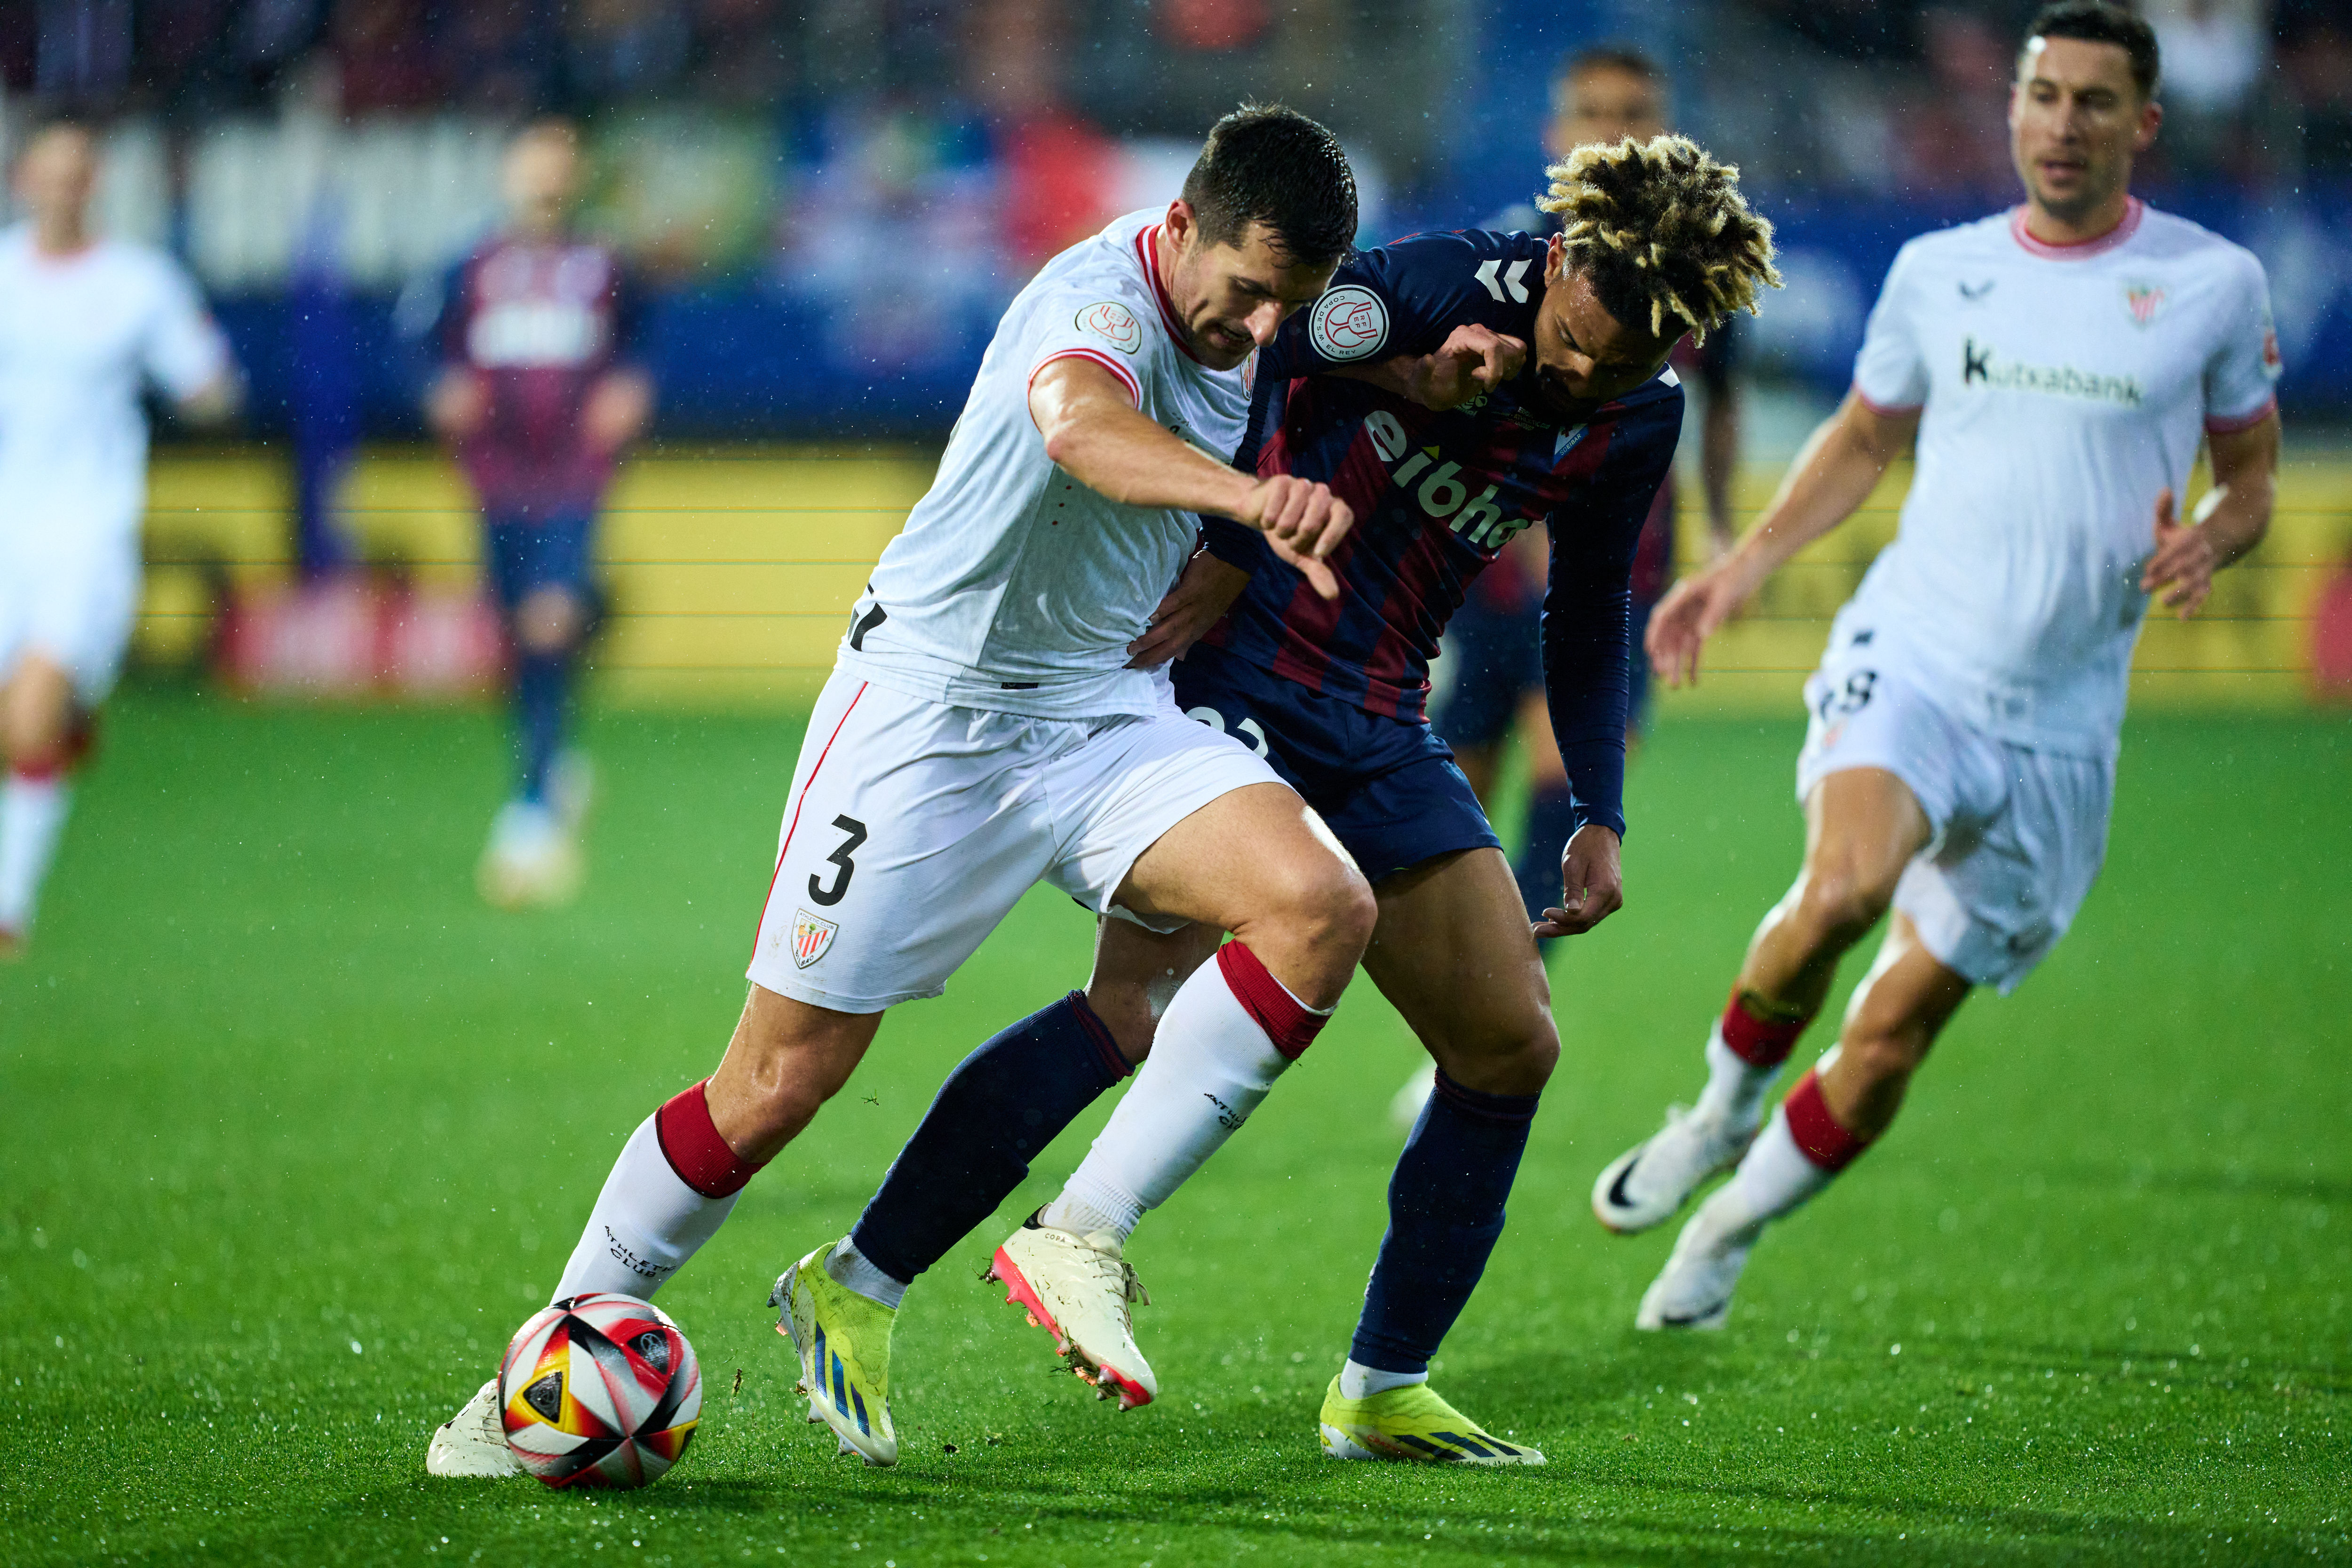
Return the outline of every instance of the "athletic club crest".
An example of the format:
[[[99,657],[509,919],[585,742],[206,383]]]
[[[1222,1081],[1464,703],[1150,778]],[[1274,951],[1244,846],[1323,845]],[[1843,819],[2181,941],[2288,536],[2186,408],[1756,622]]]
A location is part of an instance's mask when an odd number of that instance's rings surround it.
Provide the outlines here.
[[[2145,328],[2155,320],[2167,300],[2167,293],[2161,287],[2147,282],[2131,282],[2125,285],[2125,300],[2129,312],[2136,324]]]
[[[804,909],[796,909],[792,933],[792,957],[797,968],[807,969],[827,952],[838,931],[837,923],[818,918]]]

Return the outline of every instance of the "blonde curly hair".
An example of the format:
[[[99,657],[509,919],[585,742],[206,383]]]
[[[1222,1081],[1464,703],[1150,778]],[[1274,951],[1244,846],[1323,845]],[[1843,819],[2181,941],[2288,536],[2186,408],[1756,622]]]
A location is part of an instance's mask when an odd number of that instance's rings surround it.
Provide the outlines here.
[[[1738,310],[1757,314],[1761,287],[1780,288],[1771,224],[1750,209],[1739,190],[1738,167],[1718,163],[1686,137],[1662,135],[1646,142],[1582,147],[1547,170],[1550,188],[1537,205],[1560,217],[1568,268],[1589,278],[1601,305],[1622,322],[1645,321],[1653,337],[1666,337],[1670,321],[1681,323],[1697,342]]]

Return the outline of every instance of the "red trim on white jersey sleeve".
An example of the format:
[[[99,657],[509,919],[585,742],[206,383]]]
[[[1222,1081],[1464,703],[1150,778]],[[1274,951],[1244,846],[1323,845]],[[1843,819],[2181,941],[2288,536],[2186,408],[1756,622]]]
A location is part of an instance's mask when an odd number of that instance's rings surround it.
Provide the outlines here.
[[[2208,435],[2235,434],[2252,428],[2275,414],[2279,405],[2274,395],[2252,412],[2237,416],[2208,416],[2203,422],[2203,429]]]
[[[1033,387],[1035,378],[1048,365],[1062,359],[1081,358],[1100,364],[1111,371],[1120,381],[1128,391],[1132,405],[1139,410],[1141,402],[1139,384],[1132,373],[1125,366],[1107,354],[1083,347],[1069,347],[1054,352],[1039,361],[1031,373],[1028,384]]]
[[[1883,404],[1871,398],[1856,382],[1852,387],[1853,394],[1861,404],[1874,414],[1883,417],[1903,417],[1917,414],[1924,408],[1924,404],[1899,405],[1894,404]]]

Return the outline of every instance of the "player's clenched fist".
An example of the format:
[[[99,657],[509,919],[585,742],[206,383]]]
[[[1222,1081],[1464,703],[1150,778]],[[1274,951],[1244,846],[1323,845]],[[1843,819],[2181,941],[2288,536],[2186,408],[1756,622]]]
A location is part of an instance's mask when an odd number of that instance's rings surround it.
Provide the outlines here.
[[[1354,524],[1353,510],[1324,484],[1287,475],[1274,475],[1253,485],[1236,520],[1262,530],[1277,556],[1301,572],[1323,598],[1335,599],[1339,593],[1338,580],[1324,562]]]
[[[1528,345],[1522,340],[1474,322],[1455,326],[1439,350],[1412,363],[1408,373],[1409,396],[1416,403],[1439,412],[1458,406],[1517,377],[1524,366]]]

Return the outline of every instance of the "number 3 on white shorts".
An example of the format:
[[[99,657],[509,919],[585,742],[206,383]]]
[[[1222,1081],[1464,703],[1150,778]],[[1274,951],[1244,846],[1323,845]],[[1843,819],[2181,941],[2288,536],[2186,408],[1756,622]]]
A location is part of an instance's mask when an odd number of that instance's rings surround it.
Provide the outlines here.
[[[1185,716],[1215,730],[1236,736],[1257,755],[1263,758],[1267,755],[1268,748],[1264,731],[1255,719],[1244,717],[1237,726],[1228,724],[1223,716],[1215,709],[1204,705],[1186,710]]]

